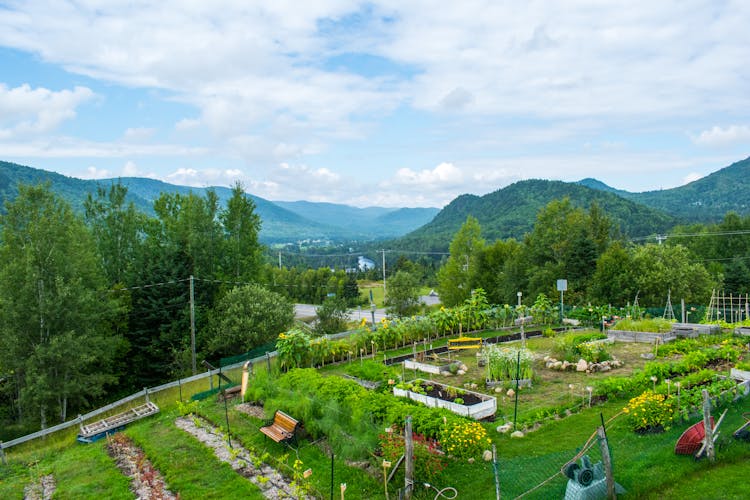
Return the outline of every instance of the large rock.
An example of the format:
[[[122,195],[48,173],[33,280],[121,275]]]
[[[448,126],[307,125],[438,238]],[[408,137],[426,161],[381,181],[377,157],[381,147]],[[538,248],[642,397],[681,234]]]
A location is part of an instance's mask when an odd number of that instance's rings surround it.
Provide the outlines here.
[[[580,359],[576,365],[576,371],[579,372],[586,372],[588,369],[588,363],[585,359]]]
[[[511,438],[522,438],[524,437],[524,433],[521,431],[516,431],[511,434]]]

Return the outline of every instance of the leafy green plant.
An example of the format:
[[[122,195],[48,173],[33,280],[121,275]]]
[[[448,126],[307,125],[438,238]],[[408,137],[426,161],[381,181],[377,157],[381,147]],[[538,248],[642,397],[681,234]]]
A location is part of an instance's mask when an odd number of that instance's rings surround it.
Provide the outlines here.
[[[517,375],[522,379],[530,379],[533,375],[533,369],[532,367],[533,357],[531,353],[528,349],[520,349],[512,347],[504,347],[496,345],[488,345],[483,348],[482,353],[486,368],[486,376],[488,380],[512,380],[516,379]]]

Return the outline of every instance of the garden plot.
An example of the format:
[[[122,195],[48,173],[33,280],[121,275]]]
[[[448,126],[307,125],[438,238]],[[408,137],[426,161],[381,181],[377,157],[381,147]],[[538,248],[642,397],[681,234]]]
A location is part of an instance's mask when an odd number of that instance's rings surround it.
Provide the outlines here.
[[[177,427],[192,435],[205,445],[212,449],[218,459],[229,464],[238,473],[245,477],[262,490],[264,496],[269,499],[292,498],[310,498],[299,490],[298,486],[293,484],[277,471],[266,464],[258,457],[243,447],[241,443],[232,440],[230,445],[225,434],[210,423],[198,417],[180,417],[174,422]]]

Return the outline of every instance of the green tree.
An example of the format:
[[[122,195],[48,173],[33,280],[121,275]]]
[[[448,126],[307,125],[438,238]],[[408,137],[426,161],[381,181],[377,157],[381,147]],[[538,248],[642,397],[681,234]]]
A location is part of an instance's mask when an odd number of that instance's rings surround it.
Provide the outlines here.
[[[110,284],[129,284],[132,277],[132,272],[144,235],[147,216],[137,211],[133,203],[126,203],[127,187],[118,182],[110,185],[108,189],[102,186],[97,187],[96,197],[89,193],[84,203],[85,213],[85,219],[93,234],[106,276]]]
[[[452,307],[460,304],[470,297],[474,282],[474,276],[482,272],[478,267],[479,257],[484,249],[485,243],[481,236],[481,228],[476,218],[469,216],[455,236],[450,245],[450,256],[447,261],[438,272],[438,291],[442,303],[447,307]]]
[[[52,193],[48,186],[19,186],[19,195],[13,202],[6,204],[6,214],[1,218],[2,234],[0,254],[0,365],[12,369],[19,420],[36,414],[42,427],[46,427],[50,411],[55,411],[61,420],[65,419],[70,409],[78,409],[104,393],[106,386],[117,381],[112,365],[115,357],[122,354],[122,339],[111,332],[111,324],[119,305],[105,288],[105,279],[93,238],[81,219],[75,216],[69,205]]]
[[[388,280],[388,295],[386,300],[387,314],[399,317],[411,316],[420,310],[419,292],[419,284],[414,276],[406,271],[400,270]]]
[[[593,275],[597,258],[608,245],[611,223],[595,204],[587,211],[573,206],[568,197],[559,200],[553,200],[539,212],[532,232],[528,234],[525,240],[525,255],[528,260],[529,294],[533,296],[540,293],[551,294],[555,292],[556,279],[567,279],[569,286],[568,295],[572,301],[582,301]]]
[[[294,306],[282,296],[259,285],[252,284],[232,288],[220,299],[211,315],[210,334],[207,344],[210,351],[214,356],[228,356],[243,353],[253,348],[275,340],[280,333],[284,332],[292,325],[294,318]]]
[[[348,319],[348,313],[346,303],[344,300],[336,296],[332,296],[325,299],[321,305],[316,308],[316,313],[315,332],[319,335],[339,333],[346,330]]]
[[[645,306],[664,306],[669,292],[674,299],[684,299],[689,303],[706,303],[710,297],[711,291],[715,284],[703,265],[699,263],[695,263],[695,259],[685,247],[678,245],[664,245],[649,244],[634,248],[632,260],[632,271],[639,294],[639,304]]]
[[[597,260],[595,270],[588,293],[589,299],[594,303],[623,305],[633,301],[638,290],[635,278],[631,253],[621,242],[614,242]]]
[[[232,279],[249,281],[257,278],[260,272],[262,248],[258,240],[258,235],[261,225],[261,219],[255,211],[255,204],[251,198],[247,196],[241,183],[237,182],[232,189],[232,196],[228,201],[225,209],[220,212],[219,217],[222,226],[225,246],[221,263],[223,277]]]

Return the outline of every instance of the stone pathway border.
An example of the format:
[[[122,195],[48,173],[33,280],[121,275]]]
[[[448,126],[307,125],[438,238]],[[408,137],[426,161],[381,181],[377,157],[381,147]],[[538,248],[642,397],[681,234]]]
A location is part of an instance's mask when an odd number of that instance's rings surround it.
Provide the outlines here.
[[[196,416],[186,416],[175,419],[175,423],[177,427],[194,436],[201,442],[213,450],[218,459],[231,465],[234,470],[245,477],[260,488],[265,497],[272,500],[290,498],[298,498],[311,499],[307,496],[299,496],[297,491],[284,476],[274,469],[266,464],[261,462],[259,458],[243,447],[239,442],[232,439],[230,448],[225,434],[208,421]]]
[[[56,489],[56,482],[54,476],[51,474],[40,477],[38,482],[28,484],[24,489],[24,500],[47,500],[51,499]]]
[[[128,437],[120,432],[108,439],[107,450],[115,461],[117,466],[125,476],[131,479],[130,488],[138,499],[175,500],[179,497],[167,489],[166,483],[162,475],[152,464],[140,448],[133,443]]]

